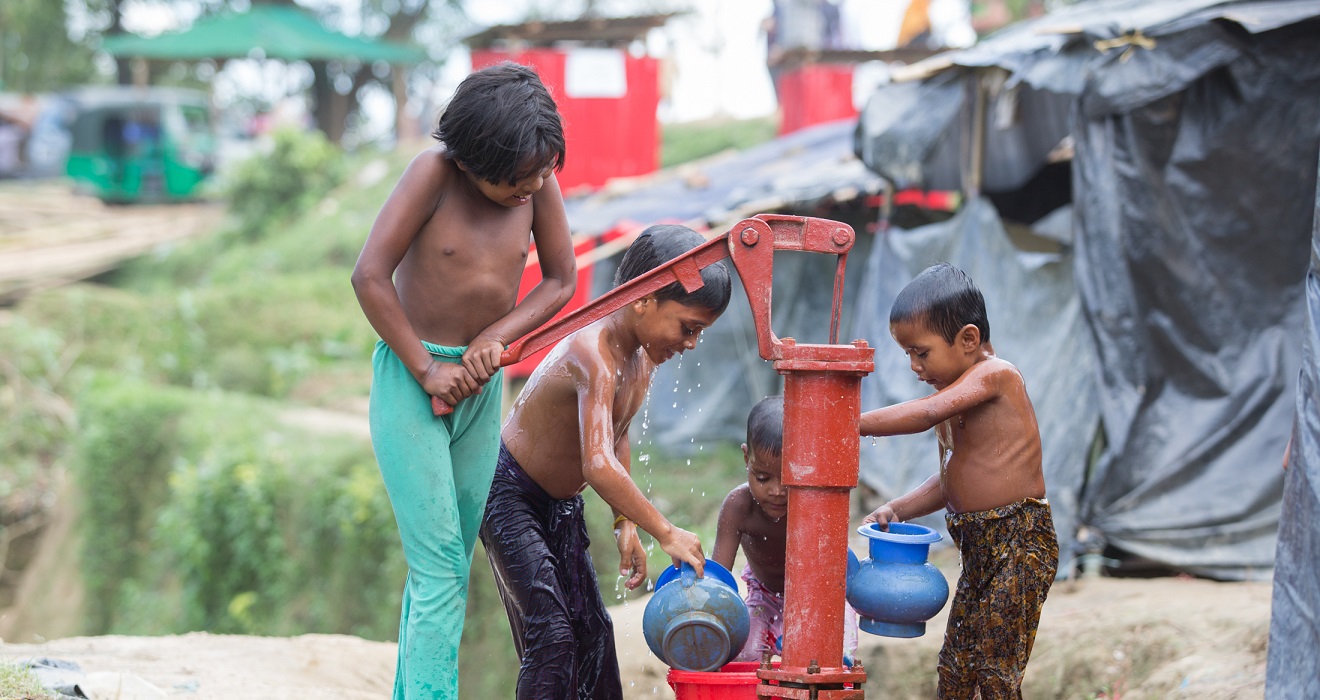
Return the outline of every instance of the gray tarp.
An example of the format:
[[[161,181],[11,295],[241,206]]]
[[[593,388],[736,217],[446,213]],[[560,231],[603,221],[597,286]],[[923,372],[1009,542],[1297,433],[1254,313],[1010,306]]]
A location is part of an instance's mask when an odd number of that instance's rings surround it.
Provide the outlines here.
[[[1303,360],[1299,377],[1293,426],[1290,465],[1286,473],[1276,555],[1267,669],[1266,696],[1268,700],[1310,700],[1320,697],[1320,670],[1317,666],[1316,649],[1320,648],[1320,583],[1315,575],[1320,569],[1320,191],[1316,190],[1309,274],[1305,281],[1306,317],[1302,348]]]
[[[1091,344],[1074,286],[1071,255],[1024,252],[1013,245],[992,206],[986,200],[972,200],[952,220],[907,231],[893,231],[876,242],[868,261],[854,331],[877,346],[876,371],[863,380],[863,409],[875,408],[928,395],[931,389],[917,381],[903,352],[891,340],[888,329],[889,308],[900,289],[925,267],[945,260],[967,271],[986,296],[991,341],[997,355],[1015,364],[1021,371],[1037,414],[1042,439],[1043,465],[1063,557],[1069,552],[1077,517],[1078,497],[1098,419]],[[937,472],[937,446],[932,432],[887,438],[862,443],[862,477],[885,498],[897,497]],[[1038,227],[1060,226],[1067,233],[1068,210],[1042,220]],[[932,516],[925,523],[943,530],[942,516]]]
[[[1273,564],[1282,482],[1278,465],[1291,421],[1303,309],[1302,285],[1316,183],[1315,158],[1320,145],[1320,47],[1314,22],[1241,38],[1238,56],[1175,93],[1118,113],[1078,113],[1075,124],[1074,192],[1080,229],[1077,241],[1077,276],[1100,359],[1100,402],[1108,445],[1085,494],[1083,517],[1119,549],[1186,571],[1221,578],[1264,578]],[[1079,98],[1084,105],[1092,100],[1089,88]]]
[[[1013,28],[971,49],[937,59],[951,67],[919,84],[881,88],[861,117],[860,153],[881,174],[916,174],[922,184],[958,178],[940,153],[967,153],[972,81],[987,80],[985,172],[988,192],[994,175],[1042,168],[1046,141],[1023,140],[1021,131],[1069,135],[1074,151],[1071,187],[1075,213],[1074,275],[1079,296],[1095,358],[1089,367],[1076,363],[1067,348],[1053,360],[1094,376],[1105,441],[1099,463],[1076,486],[1080,495],[1078,517],[1133,568],[1145,558],[1163,567],[1224,579],[1267,577],[1273,564],[1282,482],[1278,464],[1293,409],[1293,380],[1300,365],[1301,287],[1320,139],[1320,2],[1088,2]],[[936,105],[962,104],[948,121],[881,131],[891,106],[917,105],[927,93]],[[1054,105],[1051,100],[1029,97],[1034,91],[1068,101],[1069,109],[1020,110],[1024,104]],[[1127,35],[1131,43],[1101,51],[1093,42]],[[903,128],[926,140],[898,148],[891,141],[909,138]],[[883,155],[922,159],[916,163],[874,161]],[[1090,419],[1078,421],[1077,431],[1090,430]]]
[[[822,203],[832,218],[843,219],[857,228],[858,239],[850,258],[841,333],[848,339],[860,281],[858,274],[870,249],[872,236],[865,232],[867,220],[850,220],[837,205],[880,191],[883,182],[853,155],[854,122],[846,121],[814,126],[744,151],[670,169],[640,180],[636,189],[620,195],[610,190],[565,202],[573,231],[598,235],[626,221],[644,224],[676,220],[696,226],[726,227],[749,214],[780,211],[804,215],[822,215]],[[651,445],[673,452],[698,452],[717,443],[736,445],[744,440],[747,412],[762,397],[782,391],[782,381],[770,364],[760,359],[748,304],[741,284],[734,284],[732,301],[722,318],[702,335],[700,347],[658,368],[643,414],[632,425],[643,452]],[[835,258],[823,255],[780,253],[775,256],[772,326],[779,337],[794,337],[803,342],[827,342]],[[609,289],[621,254],[594,265],[592,298]]]

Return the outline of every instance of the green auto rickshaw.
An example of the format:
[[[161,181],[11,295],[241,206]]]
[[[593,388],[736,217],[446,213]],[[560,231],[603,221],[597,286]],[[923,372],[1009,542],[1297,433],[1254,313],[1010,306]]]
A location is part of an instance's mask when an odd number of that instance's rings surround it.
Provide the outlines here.
[[[162,202],[195,199],[200,195],[200,187],[214,172],[216,143],[207,95],[200,91],[176,88],[115,87],[83,89],[67,95],[75,106],[66,171],[79,188],[109,203]]]

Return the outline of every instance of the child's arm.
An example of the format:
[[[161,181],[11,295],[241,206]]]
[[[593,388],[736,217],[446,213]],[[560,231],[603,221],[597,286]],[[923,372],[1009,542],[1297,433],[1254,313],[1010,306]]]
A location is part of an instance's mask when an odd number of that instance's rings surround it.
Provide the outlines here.
[[[585,362],[573,362],[568,365],[578,388],[578,404],[583,476],[589,485],[616,511],[653,536],[664,552],[673,557],[675,566],[682,562],[690,563],[700,576],[704,573],[705,560],[700,541],[696,535],[674,526],[650,503],[631,478],[628,464],[622,463],[615,451],[616,437],[614,433],[613,404],[618,382],[616,375],[599,357],[599,349],[580,354],[590,359]]]
[[[500,355],[508,344],[546,323],[574,296],[577,279],[576,261],[563,201],[556,178],[553,174],[546,178],[542,188],[533,195],[531,205],[533,209],[532,234],[542,279],[510,312],[488,326],[471,341],[463,357],[463,364],[478,381],[484,384],[500,367]]]
[[[863,519],[863,524],[876,523],[886,530],[890,522],[900,522],[927,515],[945,507],[940,475],[935,474],[920,486],[906,494],[882,505]]]
[[[393,281],[394,272],[430,215],[434,212],[450,172],[440,157],[429,151],[412,160],[377,216],[352,274],[352,284],[365,316],[381,338],[391,348],[426,391],[452,405],[480,390],[480,383],[463,367],[453,362],[435,362],[406,317]]]
[[[996,398],[1001,394],[1002,383],[1009,373],[1017,374],[1007,362],[987,360],[976,364],[951,384],[933,395],[861,413],[859,424],[860,435],[883,436],[920,433],[976,406]]]
[[[624,586],[629,590],[634,590],[645,581],[647,574],[647,554],[637,534],[637,525],[613,508],[616,525],[614,533],[620,556],[620,575],[629,577]],[[630,465],[630,445],[626,429],[615,441],[615,454],[620,463],[626,465]]]
[[[749,507],[748,501],[750,494],[746,488],[739,486],[732,490],[724,500],[718,516],[716,538],[711,559],[732,572],[735,558],[740,544],[740,531],[742,520]]]

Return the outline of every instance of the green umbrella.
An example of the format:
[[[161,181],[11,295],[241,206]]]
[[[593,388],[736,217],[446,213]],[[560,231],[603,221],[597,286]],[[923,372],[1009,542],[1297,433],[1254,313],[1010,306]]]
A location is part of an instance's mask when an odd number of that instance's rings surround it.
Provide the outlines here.
[[[357,36],[350,36],[327,29],[315,18],[301,9],[287,6],[255,5],[247,12],[211,16],[200,19],[186,30],[149,37],[123,35],[105,38],[103,48],[114,56],[172,60],[193,60],[249,57],[258,50],[267,57],[287,60],[340,59],[354,58],[366,62],[383,61],[395,64],[413,64],[425,59],[425,52],[418,47]]]

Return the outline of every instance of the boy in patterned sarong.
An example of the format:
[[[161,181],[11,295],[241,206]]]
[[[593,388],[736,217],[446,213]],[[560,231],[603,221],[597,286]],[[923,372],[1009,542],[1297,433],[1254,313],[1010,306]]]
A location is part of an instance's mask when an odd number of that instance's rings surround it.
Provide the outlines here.
[[[863,520],[881,527],[946,509],[947,529],[960,552],[962,566],[939,659],[938,697],[972,699],[979,688],[981,700],[1021,697],[1021,682],[1034,642],[1041,610],[1058,568],[1058,545],[1045,492],[1038,425],[1021,375],[1015,366],[993,354],[983,296],[963,271],[943,263],[924,270],[897,296],[890,314],[890,333],[909,357],[913,373],[936,389],[934,395],[862,413],[859,427],[862,435],[889,436],[935,429],[940,451],[940,470],[916,489],[877,508]]]

